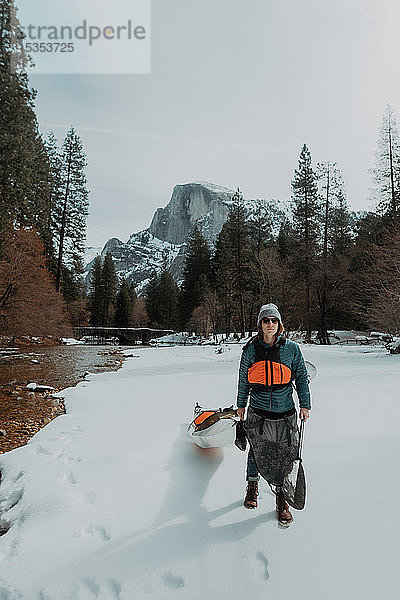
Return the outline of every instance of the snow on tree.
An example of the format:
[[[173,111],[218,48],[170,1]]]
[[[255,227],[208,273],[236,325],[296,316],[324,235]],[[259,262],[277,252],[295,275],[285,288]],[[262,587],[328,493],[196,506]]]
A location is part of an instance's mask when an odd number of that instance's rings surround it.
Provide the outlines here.
[[[87,163],[81,140],[72,126],[66,136],[63,143],[60,156],[61,162],[61,168],[58,179],[60,186],[56,193],[56,201],[54,207],[55,238],[57,251],[56,288],[60,289],[62,273],[62,269],[64,265],[73,270],[77,260],[84,252],[86,229],[86,221],[88,213],[88,192],[86,184],[85,168]]]
[[[384,114],[382,124],[377,142],[377,150],[375,156],[375,167],[372,171],[373,179],[372,198],[378,210],[379,214],[388,216],[393,219],[398,217],[400,206],[400,137],[395,115],[390,105],[388,104]]]

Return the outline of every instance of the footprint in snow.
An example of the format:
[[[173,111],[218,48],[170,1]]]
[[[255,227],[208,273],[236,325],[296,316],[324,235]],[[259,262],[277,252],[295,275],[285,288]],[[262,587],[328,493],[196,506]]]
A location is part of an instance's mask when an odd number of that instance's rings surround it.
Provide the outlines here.
[[[51,454],[51,452],[42,446],[40,444],[36,449],[36,453],[40,455],[50,456]]]
[[[268,570],[268,560],[264,553],[260,551],[258,551],[256,557],[262,564],[264,568],[264,575],[263,575],[265,580],[268,580],[270,576]]]
[[[4,535],[10,530],[11,526],[11,524],[7,522],[3,521],[0,521],[0,537]],[[0,594],[0,600],[2,600],[2,596]]]
[[[23,490],[16,490],[8,494],[7,498],[1,503],[1,508],[2,512],[6,512],[11,509],[19,503],[23,496]]]
[[[100,587],[92,578],[86,577],[88,578],[84,578],[74,585],[70,595],[71,600],[93,600],[99,598],[100,591]]]
[[[13,483],[16,483],[23,477],[25,473],[22,471],[20,471],[16,476],[11,479],[12,484]]]
[[[0,587],[0,600],[11,600],[14,596],[4,587]]]
[[[73,472],[71,471],[67,472],[69,473],[65,472],[63,473],[59,480],[59,481],[63,482],[67,482],[71,484],[75,484],[77,483],[77,479]]]
[[[66,464],[72,463],[76,464],[82,462],[82,458],[79,456],[70,456],[72,457],[65,456],[63,459],[63,463]]]
[[[122,589],[120,582],[113,579],[109,579],[105,584],[101,586],[101,591],[100,600],[121,600],[121,596],[120,596]]]
[[[86,577],[75,583],[72,589],[69,597],[72,600],[121,600],[120,594],[122,589],[119,581],[111,579],[102,584],[98,585],[94,579],[89,577]]]
[[[170,589],[178,589],[184,587],[185,583],[184,584],[184,579],[180,576],[178,575],[174,575],[171,571],[167,571],[162,575],[161,579],[164,585]]]
[[[74,534],[75,537],[96,537],[102,541],[106,542],[110,541],[111,537],[110,535],[103,526],[90,524],[87,528],[82,528],[78,533]]]
[[[43,589],[39,592],[38,596],[38,600],[51,600],[51,598],[47,595]]]
[[[64,444],[68,444],[72,443],[73,439],[73,437],[70,432],[60,432],[53,438],[55,442],[60,442]]]

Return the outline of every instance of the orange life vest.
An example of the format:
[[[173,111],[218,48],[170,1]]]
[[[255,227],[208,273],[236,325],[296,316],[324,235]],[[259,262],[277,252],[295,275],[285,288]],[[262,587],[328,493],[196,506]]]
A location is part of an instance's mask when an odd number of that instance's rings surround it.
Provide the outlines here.
[[[256,353],[255,361],[248,370],[248,380],[252,387],[282,388],[291,385],[292,371],[288,366],[281,362],[279,354],[279,342],[270,348],[266,349],[262,347],[258,339],[255,339],[254,342]]]

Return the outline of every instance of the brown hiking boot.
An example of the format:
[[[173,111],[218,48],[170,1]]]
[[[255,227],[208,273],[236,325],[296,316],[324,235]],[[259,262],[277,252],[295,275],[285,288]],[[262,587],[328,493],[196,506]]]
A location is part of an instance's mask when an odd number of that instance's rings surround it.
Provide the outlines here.
[[[289,509],[289,507],[285,499],[283,492],[278,492],[276,495],[276,511],[278,523],[283,527],[287,527],[293,522],[293,517]]]
[[[249,481],[247,486],[246,495],[244,501],[244,505],[246,508],[253,509],[257,508],[258,504],[257,498],[258,494],[258,482],[256,481]]]

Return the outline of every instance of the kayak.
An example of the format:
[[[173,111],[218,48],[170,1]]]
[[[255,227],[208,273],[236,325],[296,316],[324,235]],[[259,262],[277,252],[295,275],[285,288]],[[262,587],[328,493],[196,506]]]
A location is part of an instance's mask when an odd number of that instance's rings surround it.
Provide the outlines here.
[[[233,407],[213,409],[205,409],[201,407],[196,403],[194,410],[194,417],[187,429],[187,434],[190,440],[201,448],[209,448],[230,446],[234,443],[236,435],[236,424],[238,421],[237,412]]]
[[[317,373],[317,368],[314,364],[309,361],[305,360],[305,363],[309,379],[310,380],[314,379],[316,377]]]

